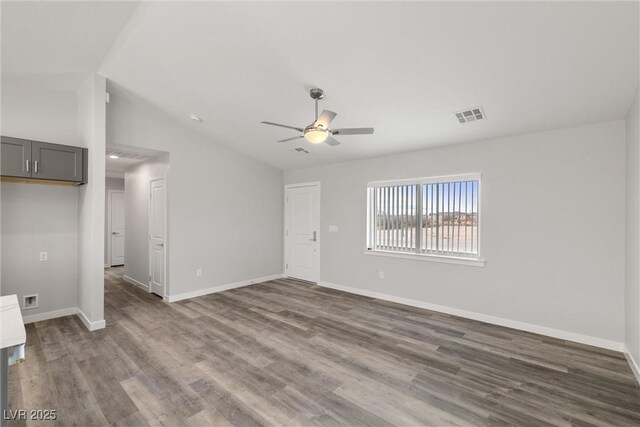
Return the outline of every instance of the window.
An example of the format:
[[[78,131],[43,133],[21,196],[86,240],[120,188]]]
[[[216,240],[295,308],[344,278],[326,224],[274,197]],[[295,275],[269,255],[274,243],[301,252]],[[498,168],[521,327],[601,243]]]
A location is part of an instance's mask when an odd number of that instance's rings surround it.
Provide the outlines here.
[[[479,217],[480,175],[463,175],[462,176],[427,178],[402,181],[369,183],[368,188],[368,214],[367,218],[368,234],[367,251],[469,259],[477,260],[479,256]]]

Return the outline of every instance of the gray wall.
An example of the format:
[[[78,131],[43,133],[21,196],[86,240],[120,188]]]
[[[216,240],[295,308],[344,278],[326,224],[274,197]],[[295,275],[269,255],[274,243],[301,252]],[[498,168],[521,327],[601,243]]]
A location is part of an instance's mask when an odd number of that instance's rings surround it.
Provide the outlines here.
[[[149,213],[148,209],[149,203],[149,190],[150,180],[167,176],[169,164],[169,154],[164,154],[135,165],[125,171],[125,185],[127,190],[125,194],[125,251],[126,257],[124,274],[129,277],[146,285],[149,281],[149,234],[148,227]],[[167,250],[167,258],[169,260],[171,248],[168,241],[164,243]],[[168,218],[167,226],[170,227],[170,219]],[[171,195],[167,194],[167,201]]]
[[[640,144],[639,117],[640,113],[638,92],[636,94],[635,100],[629,112],[626,124],[626,238],[625,246],[626,262],[626,291],[625,300],[626,306],[625,311],[626,315],[625,342],[629,353],[635,361],[636,367],[640,366],[640,251],[639,246],[640,226]]]
[[[405,154],[285,172],[285,184],[321,181],[321,281],[390,295],[612,341],[619,347],[624,339],[624,209],[624,122],[607,123],[440,148]],[[449,175],[464,173],[482,173],[482,252],[486,260],[485,268],[365,255],[366,184],[371,181]],[[339,225],[339,233],[327,233],[328,225]],[[385,272],[385,280],[377,278],[380,270]]]
[[[109,264],[108,242],[110,238],[108,231],[109,203],[108,199],[109,195],[108,190],[119,190],[124,191],[125,187],[124,180],[123,178],[111,178],[107,177],[105,181],[105,236],[104,253],[105,251],[104,259],[105,267]]]
[[[110,98],[107,117],[107,131],[108,145],[119,144],[169,152],[171,160],[168,188],[170,228],[169,295],[174,295],[282,273],[283,172],[199,134],[197,125],[184,117],[174,118],[149,105],[127,90],[110,81],[109,86]],[[203,268],[203,277],[196,277],[196,268]]]
[[[2,263],[1,267],[2,287],[2,295],[17,294],[22,306],[22,296],[35,293],[39,293],[39,308],[23,311],[24,317],[64,309],[77,307],[78,267],[78,188],[31,184],[1,183],[1,194]],[[48,261],[44,262],[39,261],[39,252],[48,252]]]

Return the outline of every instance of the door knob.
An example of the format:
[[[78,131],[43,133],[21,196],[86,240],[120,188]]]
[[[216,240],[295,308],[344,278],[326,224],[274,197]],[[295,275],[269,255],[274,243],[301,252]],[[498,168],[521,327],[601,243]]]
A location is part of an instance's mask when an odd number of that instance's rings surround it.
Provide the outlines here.
[[[114,232],[112,232],[112,235],[117,235],[120,233]]]
[[[316,234],[318,232],[314,231],[313,232],[313,238],[308,240],[315,242],[317,241]]]

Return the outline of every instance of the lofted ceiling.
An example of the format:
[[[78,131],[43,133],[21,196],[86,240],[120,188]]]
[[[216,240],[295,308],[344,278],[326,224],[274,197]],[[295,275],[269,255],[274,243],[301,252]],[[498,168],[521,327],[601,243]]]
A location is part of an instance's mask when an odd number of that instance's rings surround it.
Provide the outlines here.
[[[19,29],[45,12],[27,13],[28,3],[15,9],[3,7],[3,72],[65,72],[96,67],[110,80],[152,103],[216,143],[226,144],[278,168],[288,169],[416,150],[424,148],[624,118],[638,86],[638,2],[345,2],[144,2],[140,6],[119,2],[92,2],[90,7],[82,3],[49,4],[45,7],[60,10],[48,13],[42,30],[36,25],[22,46]],[[294,131],[259,124],[262,119],[302,127],[313,121],[313,104],[307,91],[316,85],[326,92],[320,107],[338,112],[333,127],[375,127],[375,135],[339,136],[342,146],[312,145],[303,140],[279,144],[274,141],[296,135]],[[487,120],[460,125],[452,112],[478,106],[483,106]],[[189,113],[204,118],[202,123],[188,121]],[[90,23],[80,25],[73,22],[86,16]],[[310,155],[292,151],[302,145]],[[11,26],[5,38],[6,22]]]
[[[96,70],[116,39],[133,15],[139,4],[138,2],[102,2],[78,1],[74,2],[40,1],[1,1],[2,21],[2,36],[1,40],[2,58],[2,74],[41,75],[73,75],[90,73]]]

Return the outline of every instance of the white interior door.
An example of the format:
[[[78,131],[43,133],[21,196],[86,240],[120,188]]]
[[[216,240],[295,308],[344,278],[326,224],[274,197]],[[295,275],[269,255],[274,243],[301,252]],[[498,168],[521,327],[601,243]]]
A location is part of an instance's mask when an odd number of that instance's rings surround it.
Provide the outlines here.
[[[149,246],[150,256],[150,291],[164,297],[165,279],[165,260],[166,206],[166,191],[164,179],[150,180],[149,230],[150,242]]]
[[[110,194],[110,228],[111,232],[110,257],[110,265],[112,266],[123,265],[125,261],[124,257],[125,255],[125,215],[124,192],[118,191],[112,191]]]
[[[319,282],[320,202],[320,186],[316,184],[286,188],[285,203],[285,271],[287,276],[315,282]]]

